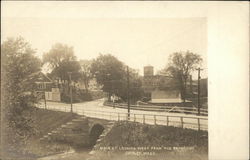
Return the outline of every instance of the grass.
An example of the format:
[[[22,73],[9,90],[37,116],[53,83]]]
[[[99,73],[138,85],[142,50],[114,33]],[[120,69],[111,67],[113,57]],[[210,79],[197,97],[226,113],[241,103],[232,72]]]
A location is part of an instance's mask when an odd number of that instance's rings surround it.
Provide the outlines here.
[[[130,147],[131,146],[135,147],[148,146],[153,146],[158,147],[162,146],[167,147],[194,146],[207,147],[208,143],[208,133],[205,131],[201,131],[199,132],[195,130],[189,129],[185,129],[169,126],[161,126],[147,125],[138,123],[126,122],[118,122],[107,135],[104,139],[102,145],[107,146],[122,146],[126,147],[126,146]]]
[[[10,153],[8,153],[8,157],[10,157],[10,159],[18,159],[16,160],[23,159],[27,160],[30,159],[35,159],[38,157],[40,157],[53,154],[58,153],[69,150],[70,148],[71,147],[65,144],[61,144],[50,142],[46,142],[44,143],[40,142],[39,138],[43,137],[45,135],[55,129],[77,117],[77,115],[75,114],[65,112],[46,110],[45,109],[33,108],[33,109],[29,111],[32,113],[32,117],[34,125],[34,129],[36,130],[36,133],[26,141],[26,145],[21,148],[18,148],[14,146],[16,149]],[[15,151],[19,151],[16,154]],[[20,151],[22,151],[21,155]]]
[[[208,159],[208,133],[205,131],[197,131],[189,129],[183,129],[175,127],[169,126],[160,126],[146,125],[138,123],[126,122],[118,122],[107,135],[101,143],[100,147],[95,156],[96,160],[100,159],[104,160],[108,159],[113,160],[117,159],[122,160],[142,160],[140,159],[147,160],[153,159],[158,160],[174,160],[181,159],[190,160],[188,159],[197,160],[204,160]],[[106,147],[114,147],[114,150],[110,149],[102,150]],[[151,155],[147,154],[151,152]]]
[[[33,116],[35,127],[38,132],[38,133],[36,136],[36,138],[40,137],[48,133],[66,123],[77,117],[77,116],[78,115],[65,112],[57,111],[53,111],[49,110],[41,109],[36,108],[33,112]]]

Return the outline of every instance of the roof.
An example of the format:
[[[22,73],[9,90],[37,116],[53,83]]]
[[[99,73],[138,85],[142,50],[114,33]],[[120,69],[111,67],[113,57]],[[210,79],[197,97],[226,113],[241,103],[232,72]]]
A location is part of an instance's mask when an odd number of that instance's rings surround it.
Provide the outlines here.
[[[150,101],[148,102],[155,103],[182,103],[183,102],[182,99],[178,98],[173,99],[175,98],[171,99],[153,99]],[[185,102],[192,102],[187,100],[186,100]]]
[[[154,103],[181,103],[182,101],[182,100],[178,98],[174,99],[175,98],[171,99],[153,99],[149,102]]]
[[[34,73],[33,75],[35,78],[37,83],[38,82],[45,82],[52,83],[53,82],[50,78],[40,71],[41,72]]]

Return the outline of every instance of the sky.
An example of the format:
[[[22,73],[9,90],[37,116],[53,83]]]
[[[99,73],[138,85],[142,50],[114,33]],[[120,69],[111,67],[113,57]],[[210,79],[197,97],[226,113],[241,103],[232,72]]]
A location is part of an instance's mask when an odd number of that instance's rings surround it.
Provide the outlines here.
[[[207,29],[205,17],[165,17],[120,17],[108,16],[104,17],[98,16],[93,16],[95,12],[85,11],[87,4],[74,6],[61,3],[59,5],[55,3],[39,5],[24,2],[19,4],[11,3],[7,3],[3,5],[1,29],[2,29],[1,41],[5,41],[7,37],[14,37],[21,36],[33,46],[37,50],[36,54],[40,57],[46,52],[48,52],[53,44],[58,43],[66,44],[74,48],[74,52],[78,59],[90,59],[95,58],[100,54],[112,54],[120,60],[134,69],[138,69],[141,75],[143,72],[143,66],[150,65],[154,66],[155,72],[162,69],[167,65],[169,55],[175,52],[188,50],[201,56],[204,60],[202,68],[206,68],[207,50]],[[91,16],[82,16],[86,12]],[[74,12],[73,8],[77,10],[77,14]]]

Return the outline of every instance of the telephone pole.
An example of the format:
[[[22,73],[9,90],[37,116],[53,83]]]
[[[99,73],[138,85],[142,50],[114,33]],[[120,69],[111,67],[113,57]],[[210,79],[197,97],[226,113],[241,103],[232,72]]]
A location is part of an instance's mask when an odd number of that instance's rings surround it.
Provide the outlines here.
[[[129,75],[129,68],[127,65],[127,94],[128,108],[128,120],[130,120],[130,88]]]
[[[197,69],[198,71],[198,115],[200,115],[200,81],[201,77],[200,76],[200,71],[203,69],[199,68]]]
[[[70,92],[70,96],[71,110],[71,114],[73,112],[72,99],[72,91],[71,80],[71,76],[72,72],[68,72],[69,76],[69,80]]]

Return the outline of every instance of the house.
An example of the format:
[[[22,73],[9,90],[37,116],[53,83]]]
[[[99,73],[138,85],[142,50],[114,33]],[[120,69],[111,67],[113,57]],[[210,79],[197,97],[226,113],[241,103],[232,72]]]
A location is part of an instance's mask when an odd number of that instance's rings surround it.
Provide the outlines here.
[[[56,84],[47,76],[43,73],[42,72],[38,72],[36,75],[36,80],[35,82],[37,86],[37,91],[36,91],[38,96],[44,98],[44,96],[46,100],[53,101],[61,101],[60,91]]]
[[[169,91],[156,89],[152,91],[151,100],[150,102],[153,103],[182,103],[181,94],[177,91]]]

